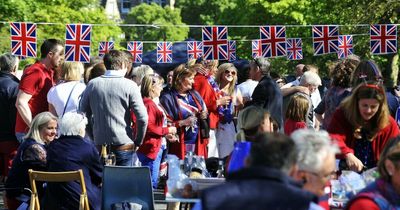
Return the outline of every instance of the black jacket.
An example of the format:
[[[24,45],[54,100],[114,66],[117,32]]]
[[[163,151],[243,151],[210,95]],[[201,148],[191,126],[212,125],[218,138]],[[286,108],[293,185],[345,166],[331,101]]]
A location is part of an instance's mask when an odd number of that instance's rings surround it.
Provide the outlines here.
[[[272,78],[268,76],[264,76],[259,82],[254,91],[252,95],[252,100],[251,105],[255,105],[260,106],[267,110],[271,114],[272,118],[276,120],[279,125],[280,130],[281,129],[283,124],[282,107],[282,100],[283,100],[281,91],[280,90],[276,83]],[[247,103],[246,106],[248,105]]]
[[[262,167],[255,168],[247,168],[232,174],[228,178],[226,183],[206,190],[202,195],[202,210],[250,210],[269,209],[296,210],[309,209],[310,202],[317,201],[317,197],[308,192],[302,190],[300,186],[289,177],[278,170]]]
[[[9,73],[0,71],[0,129],[0,141],[5,141],[16,140],[15,133],[16,108],[15,105],[19,87],[19,82],[18,78],[13,75]]]

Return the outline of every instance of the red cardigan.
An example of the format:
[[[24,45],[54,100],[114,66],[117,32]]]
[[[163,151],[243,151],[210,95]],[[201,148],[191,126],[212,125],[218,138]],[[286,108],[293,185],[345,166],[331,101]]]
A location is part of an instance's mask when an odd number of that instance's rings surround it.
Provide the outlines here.
[[[168,133],[168,128],[163,126],[164,117],[162,111],[160,111],[156,104],[152,100],[148,98],[142,98],[148,114],[148,125],[146,133],[143,142],[140,146],[138,150],[141,153],[145,155],[149,158],[154,160],[156,158],[161,146],[162,137]]]
[[[214,91],[213,87],[209,84],[207,77],[199,73],[198,72],[195,76],[194,80],[193,89],[197,91],[203,99],[205,103],[209,113],[210,123],[210,128],[212,129],[216,129],[219,121],[219,117],[217,108],[217,104],[216,102],[218,98],[218,94]]]
[[[342,108],[338,108],[335,112],[329,125],[327,131],[329,132],[332,139],[336,140],[342,154],[343,155],[350,153],[354,153],[354,149],[353,151],[355,140],[356,140],[353,135],[354,131],[353,127],[347,119]],[[399,129],[394,119],[389,115],[389,124],[378,132],[372,143],[372,150],[374,155],[374,159],[376,162],[379,158],[382,151],[386,144],[391,138],[396,137],[399,133]],[[344,158],[344,156],[340,157],[340,158]]]

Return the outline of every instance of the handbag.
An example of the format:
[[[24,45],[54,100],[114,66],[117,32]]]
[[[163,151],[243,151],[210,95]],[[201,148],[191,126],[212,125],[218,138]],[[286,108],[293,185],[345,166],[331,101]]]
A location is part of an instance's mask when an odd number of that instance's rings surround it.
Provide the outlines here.
[[[206,119],[199,119],[200,133],[201,138],[209,138],[210,136],[210,120],[208,115]]]

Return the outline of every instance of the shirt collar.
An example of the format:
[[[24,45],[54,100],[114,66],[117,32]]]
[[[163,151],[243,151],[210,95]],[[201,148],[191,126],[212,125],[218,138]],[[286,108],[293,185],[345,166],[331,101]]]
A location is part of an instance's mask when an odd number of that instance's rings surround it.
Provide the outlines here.
[[[124,71],[114,70],[106,70],[105,74],[102,76],[109,77],[124,77],[125,73],[124,75]]]

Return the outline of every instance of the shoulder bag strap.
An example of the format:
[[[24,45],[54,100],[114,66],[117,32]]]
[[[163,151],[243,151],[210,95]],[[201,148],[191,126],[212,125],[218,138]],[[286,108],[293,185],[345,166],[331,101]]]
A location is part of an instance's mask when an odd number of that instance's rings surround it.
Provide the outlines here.
[[[65,113],[66,109],[68,105],[68,103],[72,94],[73,91],[79,82],[79,80],[73,87],[69,95],[66,103],[64,107],[64,108],[63,112],[61,116],[62,118]]]

